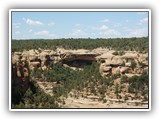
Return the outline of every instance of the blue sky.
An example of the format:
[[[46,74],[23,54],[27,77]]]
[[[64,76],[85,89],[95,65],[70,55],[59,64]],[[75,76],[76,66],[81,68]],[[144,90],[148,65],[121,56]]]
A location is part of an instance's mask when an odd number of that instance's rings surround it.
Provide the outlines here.
[[[17,12],[12,12],[12,39],[46,39],[67,38],[89,38],[87,37],[94,38],[117,38],[140,37],[144,37],[148,36],[148,12],[19,12],[15,11]]]

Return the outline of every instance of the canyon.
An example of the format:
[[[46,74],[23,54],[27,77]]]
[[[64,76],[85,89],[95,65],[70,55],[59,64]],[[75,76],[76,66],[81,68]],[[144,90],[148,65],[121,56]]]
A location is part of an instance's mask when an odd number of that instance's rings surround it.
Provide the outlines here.
[[[131,78],[135,76],[141,76],[145,70],[148,72],[148,53],[142,52],[142,53],[135,51],[117,51],[106,48],[98,48],[90,50],[82,49],[73,50],[71,49],[57,48],[56,50],[44,49],[39,48],[39,49],[24,50],[21,52],[16,51],[12,52],[12,85],[13,85],[12,89],[14,98],[18,96],[23,96],[29,87],[30,85],[31,74],[35,69],[39,69],[43,71],[51,69],[57,63],[62,63],[63,67],[71,69],[75,71],[79,70],[82,71],[85,67],[90,65],[95,62],[99,64],[99,72],[102,77],[107,78],[111,76],[118,75],[113,81],[113,86],[105,88],[107,92],[105,94],[102,101],[100,101],[99,93],[96,95],[86,91],[85,87],[80,91],[71,90],[67,97],[61,96],[60,99],[64,101],[64,104],[58,103],[62,108],[131,108],[148,108],[148,100],[144,100],[144,96],[142,96],[138,91],[136,100],[135,95],[131,93],[128,93],[128,89],[129,83],[122,83],[122,76],[126,76],[127,78]],[[53,96],[53,92],[54,86],[57,86],[57,83],[55,82],[40,81],[39,79],[32,76],[32,79],[36,80],[38,86],[48,95]],[[116,94],[116,86],[122,86],[120,94]],[[99,87],[99,85],[96,86]]]

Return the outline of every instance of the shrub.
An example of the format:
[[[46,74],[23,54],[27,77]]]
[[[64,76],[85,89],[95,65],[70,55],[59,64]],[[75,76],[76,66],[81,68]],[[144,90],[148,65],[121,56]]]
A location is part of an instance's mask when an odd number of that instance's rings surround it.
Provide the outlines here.
[[[137,65],[137,64],[133,59],[131,62],[131,67],[133,71]]]
[[[111,54],[115,55],[119,55],[120,54],[116,51]]]
[[[121,83],[124,84],[122,83],[127,83],[128,81],[128,77],[125,75],[124,74],[121,78]]]

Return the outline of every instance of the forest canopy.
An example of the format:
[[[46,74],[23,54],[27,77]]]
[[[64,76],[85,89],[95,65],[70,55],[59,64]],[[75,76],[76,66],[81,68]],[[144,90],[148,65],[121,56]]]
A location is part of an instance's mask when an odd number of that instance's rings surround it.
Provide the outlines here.
[[[39,49],[37,48],[46,49],[50,49],[54,50],[59,47],[61,47],[65,49],[90,49],[88,50],[94,49],[99,47],[106,48],[106,47],[110,49],[121,50],[133,50],[142,52],[143,51],[147,52],[148,50],[148,44],[149,40],[148,37],[143,37],[139,38],[107,38],[109,39],[99,38],[95,39],[89,38],[80,38],[74,39],[76,38],[51,39],[42,39],[18,40],[12,40],[12,51],[20,51],[34,49]]]

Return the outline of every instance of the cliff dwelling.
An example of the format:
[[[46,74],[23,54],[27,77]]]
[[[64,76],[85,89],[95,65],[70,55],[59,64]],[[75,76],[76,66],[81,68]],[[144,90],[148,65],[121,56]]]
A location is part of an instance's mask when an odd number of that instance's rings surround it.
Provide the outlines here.
[[[92,64],[93,60],[87,60],[77,59],[79,60],[75,59],[77,60],[65,61],[67,60],[62,61],[63,64],[65,64],[70,67],[80,68],[84,68],[84,67]]]

